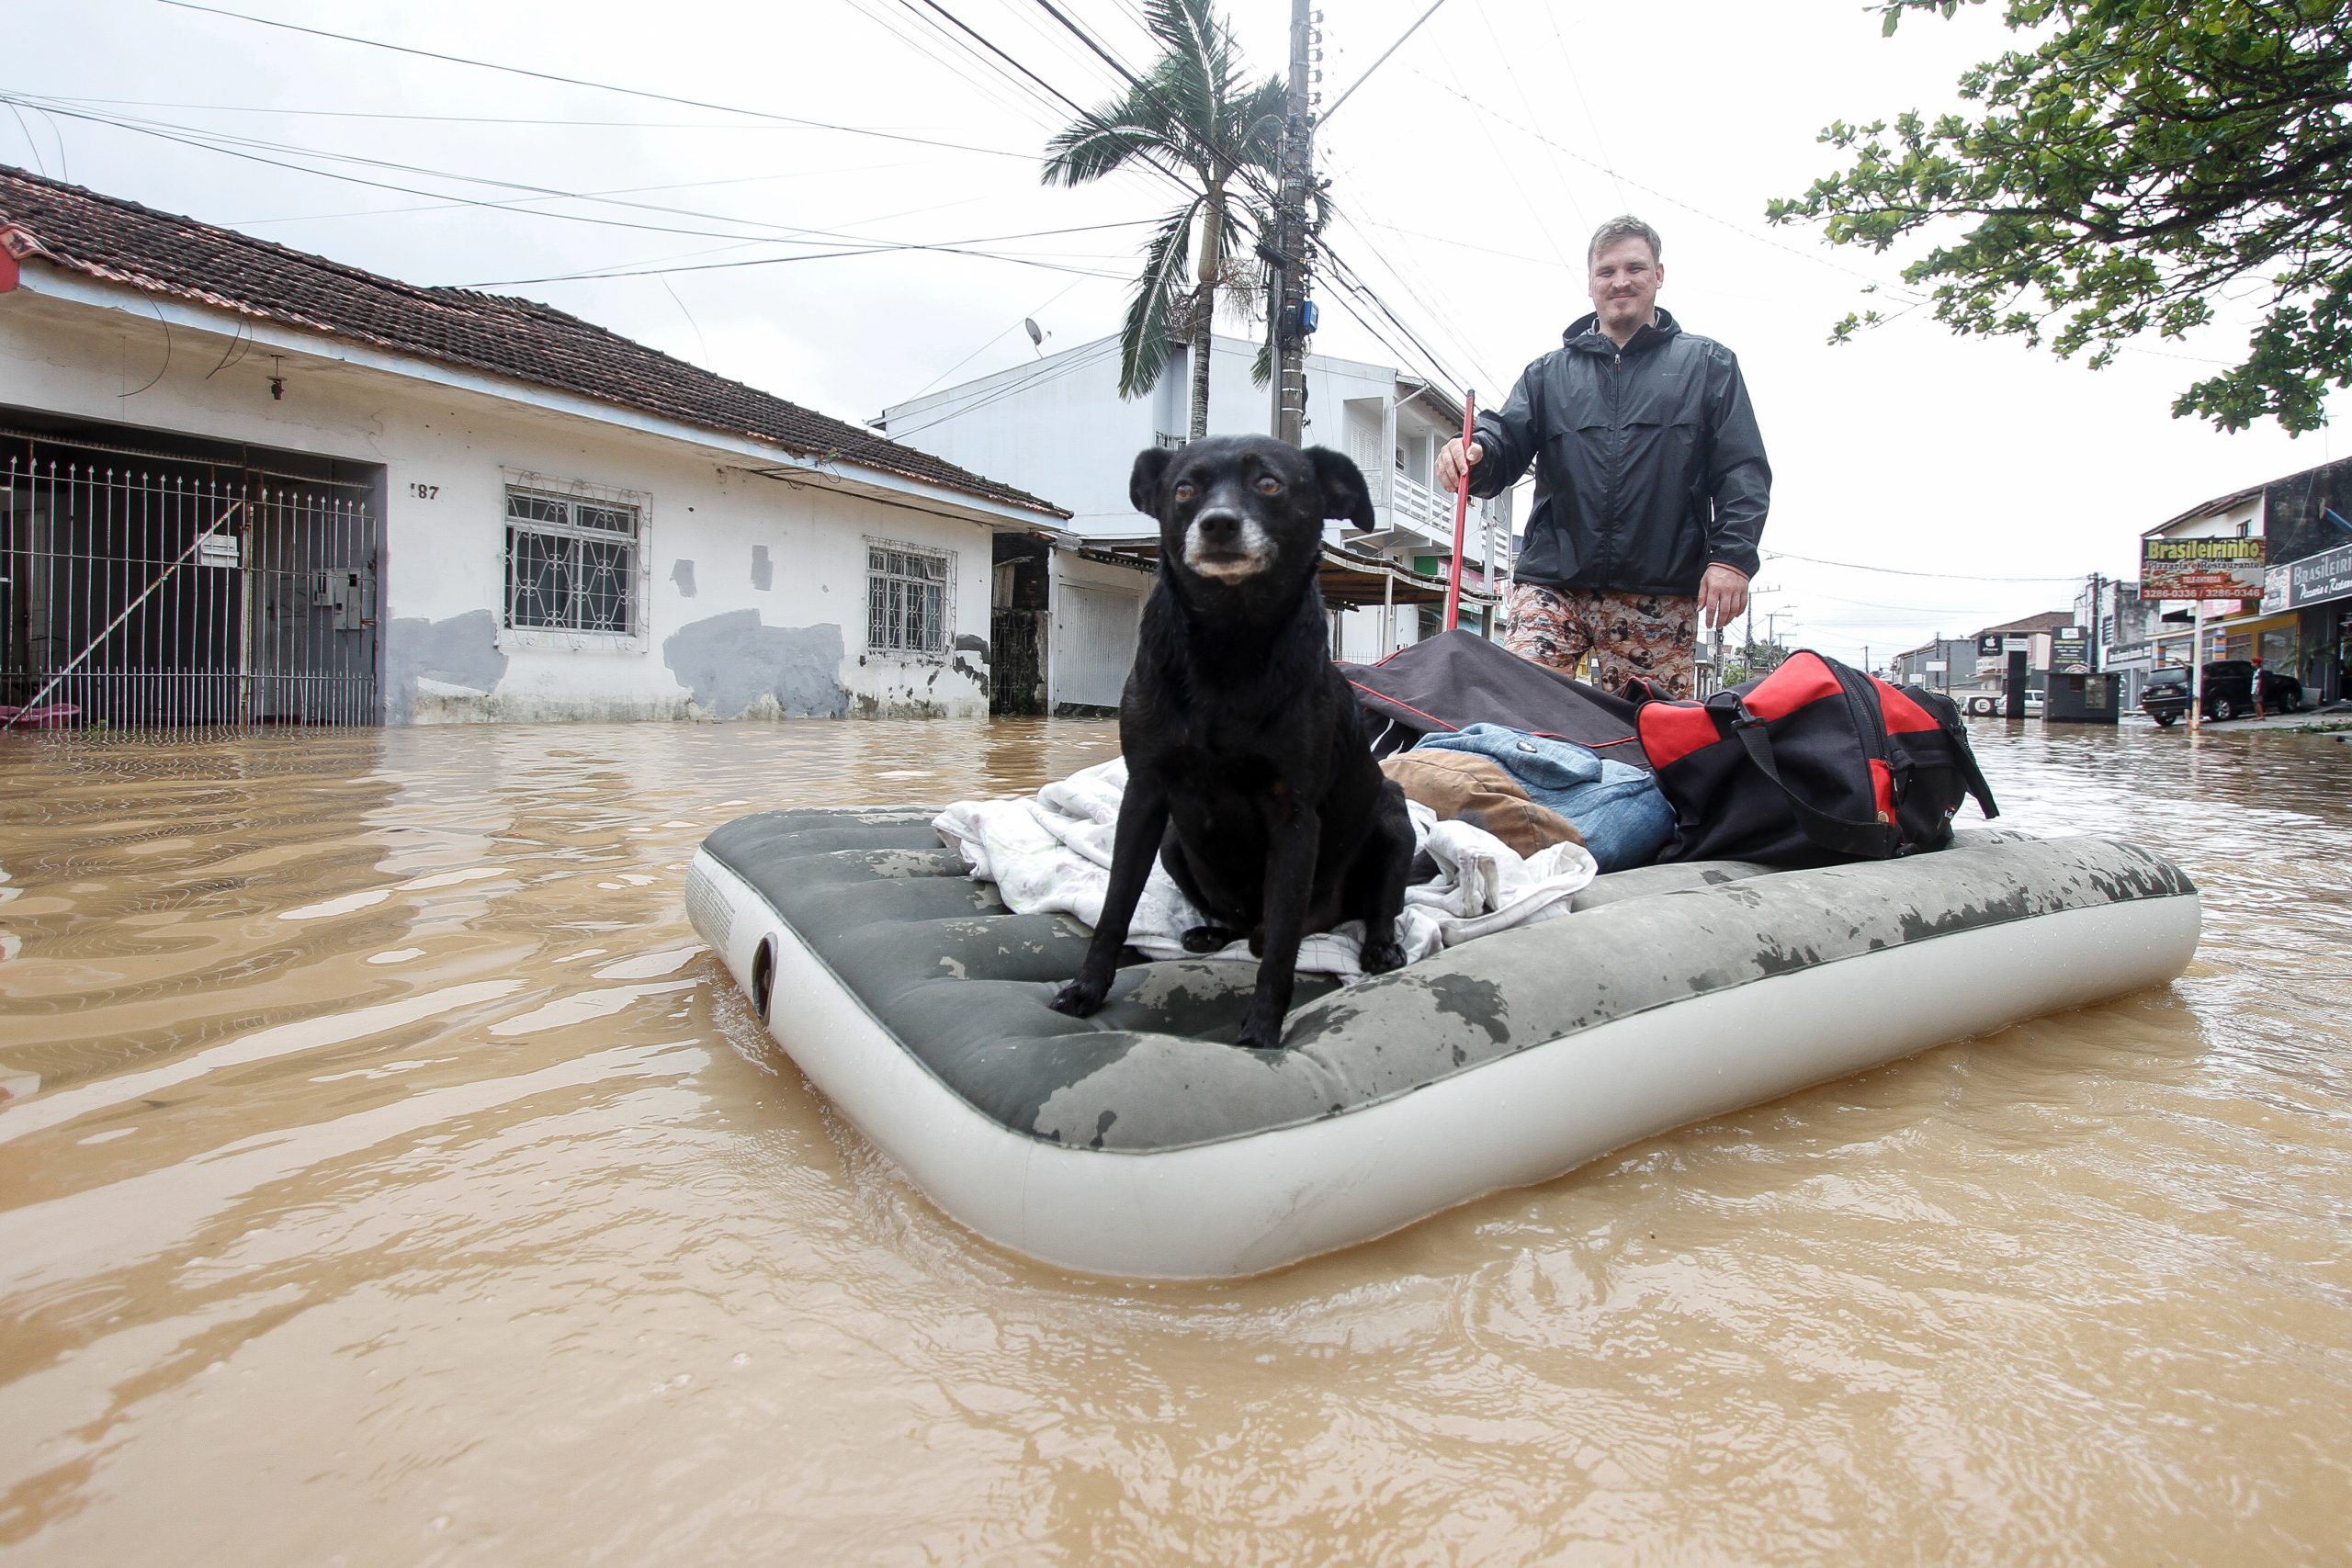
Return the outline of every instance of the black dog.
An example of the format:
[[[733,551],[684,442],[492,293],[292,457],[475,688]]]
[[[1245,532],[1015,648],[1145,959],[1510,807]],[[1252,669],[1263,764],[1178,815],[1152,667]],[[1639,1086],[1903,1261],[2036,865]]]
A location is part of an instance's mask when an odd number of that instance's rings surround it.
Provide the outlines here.
[[[1138,454],[1130,480],[1133,503],[1160,522],[1160,572],[1143,614],[1138,654],[1122,695],[1120,738],[1128,771],[1102,915],[1078,976],[1051,999],[1056,1010],[1086,1017],[1102,1007],[1155,853],[1209,922],[1184,934],[1186,950],[1211,953],[1247,932],[1261,962],[1255,995],[1238,1043],[1264,1049],[1279,1045],[1302,937],[1353,919],[1363,920],[1363,967],[1378,974],[1405,961],[1395,932],[1415,844],[1403,794],[1372,760],[1356,696],[1331,663],[1317,573],[1325,518],[1375,525],[1363,476],[1346,456],[1258,437],[1219,437]]]

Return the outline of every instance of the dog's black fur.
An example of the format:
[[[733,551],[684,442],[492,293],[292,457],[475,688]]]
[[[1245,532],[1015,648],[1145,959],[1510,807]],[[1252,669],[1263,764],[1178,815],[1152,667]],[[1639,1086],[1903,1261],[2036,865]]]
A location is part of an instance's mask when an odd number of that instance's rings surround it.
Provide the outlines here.
[[[1051,999],[1055,1010],[1083,1017],[1102,1007],[1155,853],[1209,922],[1184,934],[1188,951],[1213,952],[1245,933],[1261,960],[1257,987],[1238,1043],[1263,1049],[1279,1045],[1302,936],[1353,919],[1364,921],[1363,968],[1381,973],[1405,961],[1395,933],[1415,842],[1402,792],[1373,761],[1357,698],[1329,659],[1327,619],[1316,580],[1325,518],[1373,527],[1372,505],[1362,472],[1342,454],[1257,437],[1218,437],[1138,454],[1131,477],[1132,502],[1160,523],[1160,573],[1143,613],[1139,650],[1121,699],[1120,739],[1128,771],[1103,912],[1078,976]]]

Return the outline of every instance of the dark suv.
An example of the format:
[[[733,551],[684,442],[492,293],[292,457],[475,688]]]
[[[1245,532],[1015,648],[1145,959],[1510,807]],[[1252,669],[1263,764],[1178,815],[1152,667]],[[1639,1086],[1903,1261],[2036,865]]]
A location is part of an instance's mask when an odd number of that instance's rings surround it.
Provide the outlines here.
[[[2216,660],[2204,665],[2202,715],[2209,719],[2224,720],[2255,712],[2255,666],[2248,660]],[[2189,671],[2181,667],[2163,667],[2151,673],[2139,705],[2160,727],[2168,726],[2185,716],[2189,699]],[[2301,708],[2304,692],[2299,680],[2265,669],[2260,672],[2263,704],[2271,712],[2290,713]]]

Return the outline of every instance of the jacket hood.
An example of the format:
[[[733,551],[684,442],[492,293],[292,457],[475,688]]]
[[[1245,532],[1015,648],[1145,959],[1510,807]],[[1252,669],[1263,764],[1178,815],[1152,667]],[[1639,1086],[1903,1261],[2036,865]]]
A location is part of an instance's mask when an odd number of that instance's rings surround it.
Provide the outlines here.
[[[1563,347],[1615,355],[1621,351],[1614,342],[1598,330],[1598,312],[1589,312],[1570,324],[1563,333]],[[1654,307],[1655,323],[1639,329],[1622,352],[1639,353],[1660,346],[1681,333],[1679,325],[1666,309]]]

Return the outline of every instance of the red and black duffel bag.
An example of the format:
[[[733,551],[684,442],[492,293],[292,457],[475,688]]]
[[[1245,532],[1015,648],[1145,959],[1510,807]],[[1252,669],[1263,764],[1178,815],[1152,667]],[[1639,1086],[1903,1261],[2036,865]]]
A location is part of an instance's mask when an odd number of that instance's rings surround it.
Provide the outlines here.
[[[1800,650],[1766,676],[1697,702],[1645,699],[1635,713],[1639,739],[1677,816],[1678,834],[1661,860],[1736,859],[1786,867],[1817,866],[1848,860],[1883,859],[1942,849],[1951,840],[1951,821],[1964,798],[1973,796],[1988,819],[1998,810],[1970,748],[1957,707],[1946,696],[1917,687],[1899,688],[1811,650]]]

